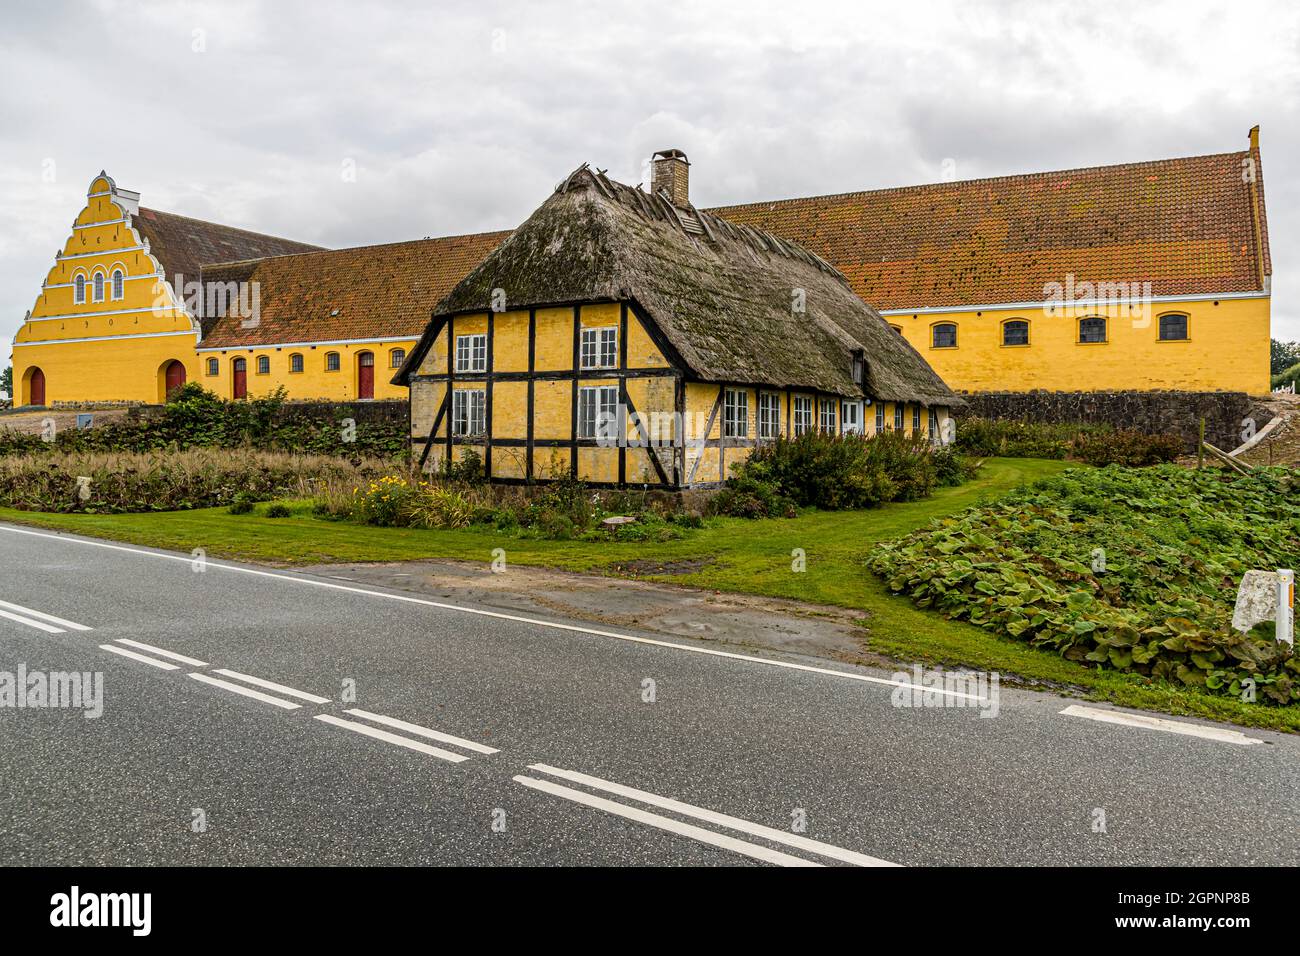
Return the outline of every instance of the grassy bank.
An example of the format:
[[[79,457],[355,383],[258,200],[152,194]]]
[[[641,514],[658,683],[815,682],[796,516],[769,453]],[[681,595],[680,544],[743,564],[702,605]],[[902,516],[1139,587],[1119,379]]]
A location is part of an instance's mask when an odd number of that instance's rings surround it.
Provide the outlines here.
[[[1300,709],[1267,707],[1149,684],[1134,676],[1099,671],[911,606],[863,569],[864,556],[874,543],[895,538],[1026,482],[1061,473],[1064,462],[1027,459],[991,459],[973,481],[959,487],[938,489],[932,498],[855,512],[807,512],[796,519],[719,519],[679,540],[651,543],[586,542],[519,539],[480,529],[435,531],[404,528],[379,528],[313,518],[306,503],[293,504],[291,517],[234,516],[221,509],[130,515],[53,515],[0,509],[0,519],[180,551],[203,547],[209,556],[293,565],[321,562],[380,562],[437,558],[490,562],[493,548],[505,548],[508,562],[591,573],[624,574],[693,587],[764,595],[862,609],[870,614],[867,649],[899,660],[968,665],[1050,685],[1075,687],[1096,698],[1126,705],[1300,733]],[[806,554],[806,572],[792,571],[794,549]],[[684,573],[658,573],[660,565]]]

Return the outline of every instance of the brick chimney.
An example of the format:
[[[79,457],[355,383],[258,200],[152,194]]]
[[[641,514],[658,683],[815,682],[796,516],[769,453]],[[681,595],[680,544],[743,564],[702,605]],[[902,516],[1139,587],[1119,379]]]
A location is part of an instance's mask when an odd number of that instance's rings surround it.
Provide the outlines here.
[[[689,162],[685,153],[677,149],[666,149],[655,152],[652,159],[652,192],[657,195],[662,191],[676,207],[685,208],[689,206]]]

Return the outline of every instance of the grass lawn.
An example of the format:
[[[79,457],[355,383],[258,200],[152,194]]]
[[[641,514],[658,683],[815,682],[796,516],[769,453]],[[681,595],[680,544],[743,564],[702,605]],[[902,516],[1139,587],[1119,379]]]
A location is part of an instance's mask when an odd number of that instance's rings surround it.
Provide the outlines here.
[[[740,592],[855,608],[870,612],[868,649],[900,661],[960,664],[1054,686],[1071,686],[1092,697],[1130,706],[1300,733],[1300,708],[1267,707],[1160,685],[1146,685],[1141,677],[1091,669],[916,607],[892,593],[862,566],[862,555],[876,542],[898,537],[929,522],[1029,481],[1056,474],[1068,466],[1065,462],[1023,459],[989,459],[976,479],[961,487],[940,489],[931,499],[857,512],[809,512],[796,519],[720,519],[680,540],[658,543],[600,543],[520,539],[486,530],[440,531],[372,527],[313,518],[306,503],[295,503],[292,517],[272,520],[258,515],[232,516],[224,509],[125,515],[61,515],[0,509],[0,519],[185,552],[202,546],[210,557],[299,565],[320,562],[373,562],[446,558],[490,562],[494,548],[504,548],[509,562],[593,573],[616,573],[629,562],[708,562],[692,573],[659,575],[642,572],[638,577],[701,588]],[[794,548],[806,552],[806,571],[798,574],[791,569]]]

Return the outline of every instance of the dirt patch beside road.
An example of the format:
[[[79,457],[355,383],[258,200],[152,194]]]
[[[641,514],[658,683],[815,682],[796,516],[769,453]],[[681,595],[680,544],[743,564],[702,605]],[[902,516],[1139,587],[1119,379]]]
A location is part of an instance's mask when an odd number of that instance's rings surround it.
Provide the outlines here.
[[[319,565],[297,569],[304,572],[365,585],[378,585],[412,592],[425,597],[544,617],[560,616],[610,627],[706,641],[740,651],[778,651],[871,666],[889,666],[887,659],[865,650],[866,614],[845,609],[755,596],[721,593],[625,579],[586,575],[514,565],[502,573],[493,573],[487,565],[469,562],[417,561],[377,564]]]

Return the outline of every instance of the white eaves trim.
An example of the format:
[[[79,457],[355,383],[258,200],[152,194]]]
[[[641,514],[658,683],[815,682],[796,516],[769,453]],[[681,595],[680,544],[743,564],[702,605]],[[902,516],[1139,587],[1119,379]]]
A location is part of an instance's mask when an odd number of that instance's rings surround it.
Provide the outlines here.
[[[13,347],[90,342],[167,337],[176,336],[191,336],[197,338],[197,332],[191,329],[167,332],[136,333],[117,335],[45,340],[18,342],[13,342]]]

